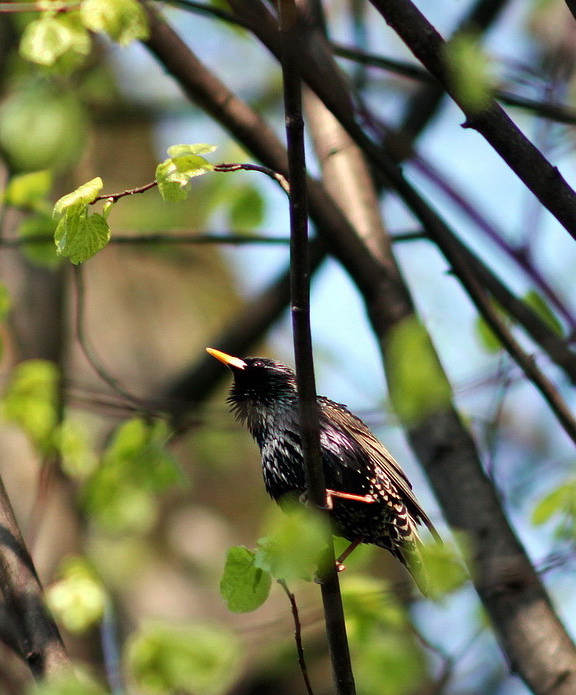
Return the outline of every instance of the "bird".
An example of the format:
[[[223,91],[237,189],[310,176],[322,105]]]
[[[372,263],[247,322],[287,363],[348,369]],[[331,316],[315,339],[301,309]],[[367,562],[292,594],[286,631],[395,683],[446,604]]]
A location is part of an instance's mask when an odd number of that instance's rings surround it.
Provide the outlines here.
[[[437,531],[415,496],[412,486],[400,465],[369,429],[367,425],[344,405],[323,396],[317,396],[321,455],[326,487],[329,513],[334,532],[351,543],[338,560],[338,569],[343,569],[342,561],[361,543],[372,544],[387,550],[405,566],[424,595],[428,594],[428,579],[420,551],[422,545],[417,526],[425,525],[438,543],[442,542]],[[227,400],[236,419],[247,427],[260,449],[265,490],[279,504],[287,495],[296,496],[303,502],[306,498],[306,476],[300,436],[298,396],[296,377],[293,370],[280,362],[264,357],[236,357],[213,348],[206,348],[207,352],[229,368],[233,376],[233,382]]]

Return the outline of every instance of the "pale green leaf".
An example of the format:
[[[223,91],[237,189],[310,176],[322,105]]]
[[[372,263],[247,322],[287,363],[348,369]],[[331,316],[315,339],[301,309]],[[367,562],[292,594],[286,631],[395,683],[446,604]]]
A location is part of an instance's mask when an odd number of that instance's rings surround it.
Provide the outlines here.
[[[96,177],[76,189],[70,193],[60,198],[56,203],[54,207],[54,215],[55,219],[59,219],[66,215],[77,213],[85,212],[88,205],[96,199],[102,190],[103,182],[100,177]]]
[[[559,513],[572,513],[576,512],[576,481],[570,481],[559,486],[541,499],[534,509],[532,515],[533,524],[540,525],[546,522],[553,516]]]
[[[30,695],[109,695],[108,691],[101,685],[94,680],[92,676],[82,670],[76,662],[73,669],[62,668],[51,674],[50,678],[46,678],[41,681],[36,683],[32,688],[25,691]]]
[[[231,228],[235,231],[250,231],[259,226],[263,220],[265,208],[264,198],[256,188],[252,186],[243,186],[236,191],[232,203],[229,208],[229,217]]]
[[[20,53],[23,58],[42,65],[51,66],[70,48],[73,42],[73,37],[69,28],[56,17],[47,15],[30,23],[25,30],[20,43]]]
[[[12,303],[9,291],[5,284],[0,282],[0,322],[4,322],[8,316],[9,311]]]
[[[193,144],[181,144],[170,146],[167,151],[170,158],[176,158],[189,155],[201,155],[208,154],[216,150],[218,146],[202,143],[197,143]]]
[[[55,616],[71,633],[82,633],[91,628],[101,620],[108,600],[106,592],[94,570],[84,557],[75,556],[66,558],[62,563],[59,572],[60,579],[46,589],[46,599],[48,606]]]
[[[5,204],[21,208],[37,209],[38,202],[43,202],[50,191],[53,178],[51,170],[42,170],[16,175],[10,179],[5,192]]]
[[[144,9],[136,0],[83,0],[80,10],[82,21],[87,28],[95,32],[104,32],[121,45],[125,46],[135,40],[146,40],[149,35],[148,23]]]
[[[219,695],[229,691],[230,687],[239,674],[241,662],[241,648],[237,638],[233,632],[210,625],[172,625],[165,623],[150,623],[144,625],[129,641],[127,648],[127,666],[139,689],[146,693],[165,695],[169,693],[201,693],[205,695]]]
[[[270,573],[273,577],[289,581],[293,579],[312,579],[317,571],[330,531],[325,518],[314,511],[298,504],[288,506],[288,514],[274,508],[266,527],[267,535],[258,541],[254,561],[256,566]]]
[[[255,566],[255,553],[244,547],[231,547],[228,552],[223,574],[220,583],[220,592],[222,597],[226,602],[230,611],[235,612],[250,612],[261,606],[268,597],[271,585],[271,578],[269,573]]]
[[[58,388],[59,374],[53,363],[45,360],[28,360],[17,365],[13,371],[5,393],[2,405],[2,414],[6,419],[19,425],[42,452],[52,448],[54,429],[58,420]]]
[[[63,260],[57,254],[53,239],[57,224],[49,213],[39,213],[28,217],[22,222],[18,229],[18,234],[25,243],[22,244],[22,250],[27,259],[36,265],[51,269],[58,267]],[[31,239],[26,242],[27,238]]]
[[[534,290],[530,290],[524,297],[524,302],[530,306],[548,326],[553,332],[560,336],[563,335],[562,325],[553,312],[548,304],[539,293]]]
[[[96,213],[89,216],[74,214],[63,217],[58,224],[54,237],[58,254],[68,258],[74,264],[83,263],[92,257],[99,251],[106,246],[110,238],[110,227],[102,215]]]
[[[416,422],[438,410],[445,408],[451,402],[451,388],[439,363],[425,328],[414,318],[407,318],[398,323],[392,330],[386,345],[390,391],[391,398],[396,412],[404,422]]]
[[[57,428],[54,439],[56,447],[60,453],[62,470],[72,478],[83,479],[95,472],[98,464],[98,459],[90,441],[90,433],[78,423],[66,418]]]
[[[446,43],[444,51],[444,56],[449,73],[451,85],[458,101],[462,104],[463,108],[476,112],[485,108],[489,105],[492,95],[494,84],[490,61],[482,49],[477,39],[473,35],[459,33]]]
[[[8,159],[13,171],[36,171],[47,168],[61,170],[71,166],[77,161],[84,149],[87,127],[85,107],[80,101],[79,95],[73,92],[55,88],[53,84],[40,83],[31,79],[9,95],[0,104],[0,144],[4,157]]]

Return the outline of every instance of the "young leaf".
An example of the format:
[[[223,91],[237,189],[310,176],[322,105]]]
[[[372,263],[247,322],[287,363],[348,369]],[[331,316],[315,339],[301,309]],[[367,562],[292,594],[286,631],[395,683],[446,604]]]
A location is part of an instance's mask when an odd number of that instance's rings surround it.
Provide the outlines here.
[[[255,566],[267,571],[275,578],[288,580],[297,579],[312,579],[320,561],[329,530],[323,517],[304,506],[295,503],[287,514],[275,509],[267,527],[267,536],[259,540],[254,559]]]
[[[96,213],[88,216],[72,214],[61,219],[56,229],[54,238],[58,255],[66,257],[74,264],[82,263],[89,259],[108,244],[111,235],[109,225],[102,215]]]
[[[220,592],[222,597],[226,602],[230,611],[239,613],[253,611],[262,605],[268,597],[271,585],[271,578],[269,573],[255,565],[255,553],[242,546],[229,548],[222,577],[220,583]]]
[[[39,203],[43,203],[51,188],[52,184],[52,172],[49,170],[42,170],[28,173],[26,173],[14,176],[10,179],[5,192],[5,204],[20,208],[37,210]]]
[[[53,239],[57,225],[50,214],[43,213],[39,213],[28,217],[19,225],[18,234],[25,243],[22,244],[23,253],[29,261],[38,266],[51,269],[58,267],[62,260],[58,255]],[[31,238],[29,242],[25,242],[27,238]],[[44,236],[45,240],[39,239]]]
[[[72,216],[70,215],[85,213],[88,205],[94,201],[101,191],[104,183],[100,177],[97,177],[82,185],[72,192],[60,198],[55,204],[53,214],[55,219],[60,219],[65,216]]]
[[[253,186],[243,186],[236,191],[231,205],[229,209],[229,217],[231,228],[235,231],[250,231],[261,224],[264,216],[265,203],[263,198],[258,189]]]
[[[539,293],[534,290],[530,290],[524,297],[524,302],[530,306],[548,326],[553,332],[560,336],[563,336],[563,331],[562,326],[548,304]]]
[[[201,693],[205,695],[220,695],[227,692],[238,675],[241,661],[241,650],[237,638],[231,631],[207,625],[176,626],[165,623],[156,622],[144,625],[130,640],[127,647],[127,665],[139,689],[147,693],[162,695],[169,693]]]
[[[438,362],[427,334],[422,325],[415,318],[408,318],[398,323],[391,333],[386,348],[388,353],[391,397],[398,414],[404,422],[415,422],[448,404],[451,397],[451,388]]]
[[[148,530],[155,521],[157,509],[156,495],[183,480],[176,462],[165,448],[168,432],[166,425],[160,422],[150,424],[138,417],[121,424],[103,455],[101,464],[87,482],[84,492],[84,503],[89,514],[103,527],[112,532],[132,531],[141,532]]]
[[[576,481],[570,481],[559,486],[541,499],[534,509],[532,515],[532,520],[535,525],[540,525],[546,522],[555,514],[568,512],[574,514],[576,511]]]
[[[58,255],[68,257],[72,263],[76,264],[84,262],[93,256],[107,244],[110,238],[110,229],[105,218],[99,213],[88,215],[87,211],[89,204],[95,200],[102,188],[103,184],[101,178],[97,177],[83,185],[71,193],[64,196],[58,200],[54,207],[53,216],[59,220],[54,237]]]
[[[42,65],[52,67],[57,64],[62,67],[61,58],[69,52],[73,58],[72,64],[77,63],[78,58],[86,56],[90,52],[91,46],[90,36],[86,29],[80,22],[76,12],[70,12],[55,16],[49,12],[42,17],[30,23],[26,28],[22,37],[19,50],[22,57],[32,62]]]
[[[0,322],[4,322],[8,316],[8,313],[11,307],[11,298],[8,289],[4,283],[0,283]]]
[[[69,557],[63,561],[59,571],[60,579],[50,586],[46,592],[46,600],[49,608],[70,632],[77,633],[85,632],[102,619],[107,601],[107,596],[105,590],[90,564],[83,557]]]
[[[169,158],[157,166],[156,173],[156,179],[159,191],[163,199],[168,202],[174,202],[186,199],[187,195],[187,188],[192,178],[213,170],[214,166],[200,155],[212,152],[216,149],[214,145],[200,144],[183,145],[183,144],[171,146],[168,150]]]
[[[72,45],[72,35],[68,28],[55,16],[47,15],[30,23],[26,28],[22,37],[19,50],[22,57],[36,63],[47,66],[53,65]]]
[[[493,78],[491,72],[489,59],[482,50],[477,40],[474,36],[463,34],[458,34],[446,43],[444,55],[449,72],[452,85],[457,97],[462,103],[464,107],[474,111],[480,111],[490,103],[493,87]]]
[[[200,143],[193,144],[181,144],[170,146],[167,151],[168,155],[172,159],[189,155],[202,155],[211,153],[217,149],[215,145]]]
[[[50,450],[53,444],[53,435],[58,417],[57,411],[59,374],[54,364],[48,361],[39,359],[22,362],[14,370],[4,396],[2,411],[4,417],[20,426],[40,450],[44,452]]]
[[[135,40],[146,40],[149,35],[149,30],[146,15],[140,4],[135,0],[83,0],[80,10],[81,18],[85,26],[92,31],[106,33],[123,47]]]

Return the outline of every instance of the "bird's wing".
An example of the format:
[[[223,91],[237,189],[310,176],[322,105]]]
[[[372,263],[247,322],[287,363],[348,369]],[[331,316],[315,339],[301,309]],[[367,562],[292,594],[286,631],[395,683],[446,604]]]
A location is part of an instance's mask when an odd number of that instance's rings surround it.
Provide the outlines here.
[[[352,448],[349,443],[346,448],[353,449],[348,456],[341,457],[342,464],[357,470],[368,460],[376,469],[380,469],[401,492],[412,513],[426,525],[436,540],[440,541],[439,535],[431,521],[420,505],[412,489],[412,485],[400,465],[386,448],[373,434],[363,421],[353,414],[344,406],[325,398],[319,398],[323,426],[340,433],[340,441],[349,442],[350,438],[357,446]]]

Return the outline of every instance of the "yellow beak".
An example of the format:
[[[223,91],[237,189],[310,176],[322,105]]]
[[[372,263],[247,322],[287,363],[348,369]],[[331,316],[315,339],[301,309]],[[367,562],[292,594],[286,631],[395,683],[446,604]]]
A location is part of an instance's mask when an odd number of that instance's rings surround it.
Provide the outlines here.
[[[211,348],[206,348],[206,351],[211,355],[226,365],[230,367],[234,367],[238,369],[245,369],[246,363],[242,360],[240,358],[229,355],[221,351]]]

